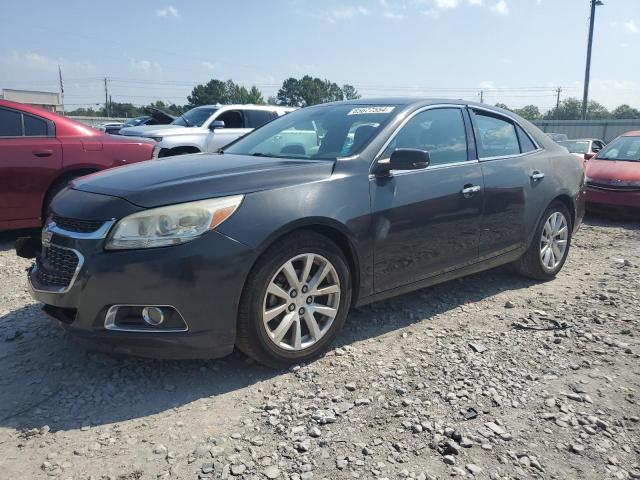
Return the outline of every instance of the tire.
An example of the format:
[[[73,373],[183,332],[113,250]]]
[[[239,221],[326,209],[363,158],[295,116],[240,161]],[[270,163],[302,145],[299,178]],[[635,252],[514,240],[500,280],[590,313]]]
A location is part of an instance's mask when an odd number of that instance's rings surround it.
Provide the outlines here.
[[[523,276],[538,280],[548,281],[554,278],[562,268],[569,253],[572,235],[572,229],[571,216],[567,208],[562,202],[554,201],[545,211],[537,227],[531,244],[528,249],[513,265],[516,271]],[[548,242],[550,227],[558,218],[562,218],[562,226],[558,228],[559,234],[551,230],[553,240],[556,248],[550,246]],[[558,252],[562,245],[566,246],[559,256]],[[565,235],[563,228],[567,230]]]
[[[335,338],[346,319],[351,303],[351,276],[346,258],[340,248],[327,237],[310,231],[300,231],[278,240],[260,257],[250,272],[241,297],[237,328],[236,345],[240,350],[260,363],[273,368],[281,368],[313,359],[326,350]],[[287,264],[294,268],[285,270]],[[323,295],[317,292],[332,292]],[[306,279],[301,278],[308,271]]]

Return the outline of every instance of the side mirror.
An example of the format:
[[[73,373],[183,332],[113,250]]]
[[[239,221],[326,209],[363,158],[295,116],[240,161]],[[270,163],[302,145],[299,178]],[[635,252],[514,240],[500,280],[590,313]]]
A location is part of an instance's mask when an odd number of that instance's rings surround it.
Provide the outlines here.
[[[209,129],[213,131],[214,130],[220,128],[225,128],[225,122],[220,120],[215,120],[209,125]]]
[[[389,160],[387,161],[380,161],[377,166],[376,173],[378,175],[388,175],[391,170],[415,170],[427,168],[430,162],[429,152],[424,150],[408,148],[401,148],[393,151]]]
[[[593,153],[585,153],[584,155],[584,159],[587,160],[589,160],[595,156],[595,154]]]

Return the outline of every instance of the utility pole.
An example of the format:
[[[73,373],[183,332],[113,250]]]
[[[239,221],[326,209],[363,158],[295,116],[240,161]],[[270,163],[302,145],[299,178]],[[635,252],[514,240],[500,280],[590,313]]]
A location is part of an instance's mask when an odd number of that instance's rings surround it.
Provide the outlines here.
[[[596,7],[599,6],[604,5],[601,0],[590,0],[590,19],[588,40],[586,64],[583,95],[582,112],[582,119],[586,121],[587,113],[588,93],[589,87],[591,58],[593,37],[593,33],[595,17]]]
[[[484,91],[482,89],[479,93],[480,99],[480,103],[484,103],[483,100]]]
[[[556,113],[556,119],[558,119],[559,115],[560,97],[561,91],[562,91],[561,87],[558,87],[556,91],[557,93]]]
[[[108,88],[107,81],[108,81],[107,77],[104,77],[105,100],[105,113],[107,117],[111,116],[109,114],[108,92]]]

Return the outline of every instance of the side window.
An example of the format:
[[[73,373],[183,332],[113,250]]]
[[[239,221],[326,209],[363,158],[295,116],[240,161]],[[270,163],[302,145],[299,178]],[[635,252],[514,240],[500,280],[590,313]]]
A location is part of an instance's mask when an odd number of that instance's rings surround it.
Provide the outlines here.
[[[48,136],[48,126],[46,121],[29,115],[24,115],[24,132],[25,136]]]
[[[524,153],[536,150],[536,146],[532,141],[529,136],[520,126],[516,126],[518,137],[519,139],[521,152]]]
[[[474,112],[478,131],[477,134],[477,145],[479,158],[484,158],[515,155],[520,154],[519,142],[514,124],[506,120],[479,112]]]
[[[594,152],[598,152],[603,148],[603,144],[599,141],[593,141],[592,144],[592,151]]]
[[[0,108],[0,137],[17,137],[22,136],[22,114],[19,112]]]
[[[430,165],[436,165],[467,161],[467,147],[464,123],[461,110],[453,108],[438,108],[427,110],[417,114],[406,123],[391,142],[383,154],[381,158],[389,158],[394,150],[400,148],[414,148],[428,151],[430,156]]]
[[[243,116],[241,112],[237,110],[231,110],[223,113],[218,116],[215,120],[224,121],[225,123],[225,128],[244,128]]]
[[[245,116],[247,120],[247,128],[257,128],[267,123],[275,118],[273,114],[274,112],[262,110],[245,110]]]

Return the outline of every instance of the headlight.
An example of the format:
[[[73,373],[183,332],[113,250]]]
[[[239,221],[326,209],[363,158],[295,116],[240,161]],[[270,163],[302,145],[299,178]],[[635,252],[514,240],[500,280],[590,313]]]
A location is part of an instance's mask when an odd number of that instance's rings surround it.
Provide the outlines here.
[[[107,240],[105,249],[137,249],[176,245],[190,241],[215,228],[231,216],[242,202],[243,195],[231,196],[179,204],[146,210],[127,216],[118,222]]]
[[[154,141],[159,142],[161,142],[163,139],[163,137],[151,137]]]

